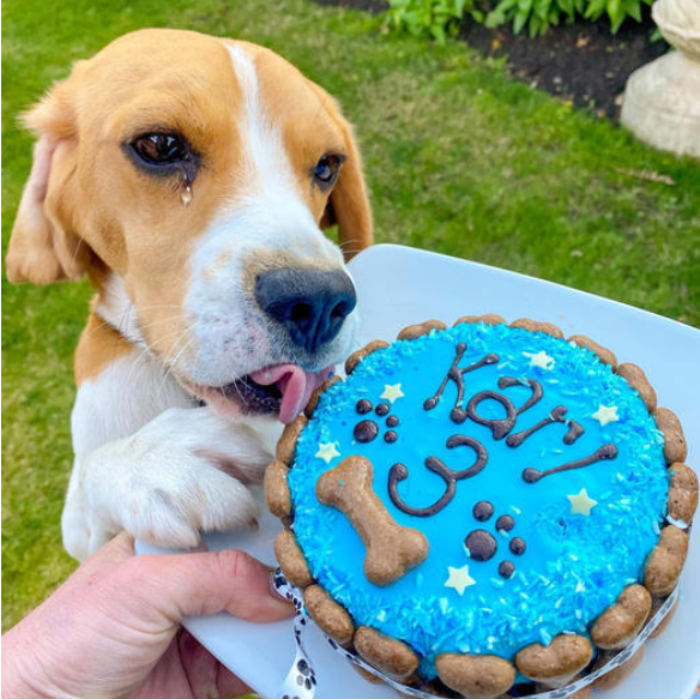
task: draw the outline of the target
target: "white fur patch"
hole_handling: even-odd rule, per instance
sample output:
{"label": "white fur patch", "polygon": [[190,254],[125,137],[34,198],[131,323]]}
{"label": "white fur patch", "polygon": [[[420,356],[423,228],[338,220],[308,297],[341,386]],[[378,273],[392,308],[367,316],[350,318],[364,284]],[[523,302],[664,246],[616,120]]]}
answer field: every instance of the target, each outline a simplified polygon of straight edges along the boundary
{"label": "white fur patch", "polygon": [[73,443],[76,456],[62,518],[64,545],[71,555],[81,560],[123,529],[140,538],[168,546],[189,547],[198,543],[200,530],[220,530],[247,524],[257,513],[259,507],[245,486],[260,481],[265,466],[269,463],[282,425],[265,418],[231,420],[217,415],[208,407],[195,408],[191,399],[152,357],[136,351],[113,362],[96,380],[83,382],[79,390],[72,416]]}
{"label": "white fur patch", "polygon": [[140,330],[136,308],[129,297],[125,287],[123,277],[112,270],[109,274],[101,292],[99,301],[95,310],[101,318],[118,330],[123,336],[136,345],[145,346],[145,340]]}
{"label": "white fur patch", "polygon": [[194,407],[193,399],[173,378],[168,376],[161,363],[146,351],[136,350],[119,358],[106,368],[96,379],[83,381],[78,391],[71,418],[72,436],[74,453],[79,456],[87,453],[108,442],[131,435],[168,408],[175,407]]}
{"label": "white fur patch", "polygon": [[230,211],[244,216],[244,221],[237,222],[240,228],[248,230],[252,226],[250,233],[263,247],[291,249],[299,245],[299,252],[327,256],[334,262],[343,263],[334,246],[328,245],[326,250],[319,249],[318,239],[326,240],[316,223],[298,191],[298,185],[290,159],[284,147],[280,129],[272,123],[266,114],[260,97],[255,64],[242,47],[227,45],[233,67],[243,98],[240,117],[241,141],[244,147],[245,177],[245,186],[236,201],[230,203]]}
{"label": "white fur patch", "polygon": [[216,415],[207,407],[197,408],[170,408],[129,437],[109,442],[97,449],[76,458],[62,518],[64,545],[71,555],[81,560],[122,530],[146,541],[170,547],[193,547],[200,543],[200,531],[219,531],[250,524],[259,512],[259,506],[246,485],[260,483],[265,467],[272,458],[272,452],[265,448],[262,436],[246,421],[230,422]]}

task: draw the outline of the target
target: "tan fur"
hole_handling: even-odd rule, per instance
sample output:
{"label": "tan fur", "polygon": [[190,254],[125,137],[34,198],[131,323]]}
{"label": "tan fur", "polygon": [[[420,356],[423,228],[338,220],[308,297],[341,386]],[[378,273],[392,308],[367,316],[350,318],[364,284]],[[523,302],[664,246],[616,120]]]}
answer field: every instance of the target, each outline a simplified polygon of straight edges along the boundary
{"label": "tan fur", "polygon": [[110,325],[105,323],[97,314],[91,312],[86,326],[81,334],[74,358],[74,368],[76,384],[80,386],[83,382],[97,378],[107,367],[120,357],[132,352],[139,352],[139,350]]}
{"label": "tan fur", "polygon": [[[8,277],[14,282],[27,281],[43,284],[64,278],[76,279],[87,273],[94,282],[93,268],[116,271],[122,278],[152,352],[167,365],[187,328],[182,306],[189,280],[192,246],[218,212],[246,183],[238,122],[243,108],[241,94],[224,40],[196,33],[172,30],[142,30],[117,39],[90,60],[77,62],[69,78],[55,85],[25,117],[25,124],[40,136],[38,149],[44,154],[28,182],[14,227],[7,260]],[[268,116],[280,125],[301,195],[318,223],[331,205],[348,256],[372,243],[371,218],[358,154],[351,131],[332,99],[282,58],[267,49],[242,42],[228,42],[241,45],[256,64],[261,98]],[[121,145],[137,136],[159,127],[179,131],[201,155],[202,165],[193,183],[193,200],[189,207],[182,207],[180,183],[142,174],[125,155]],[[335,190],[330,195],[311,185],[311,172],[321,156],[330,151],[346,155]],[[218,269],[216,264],[205,273],[214,277]]]}

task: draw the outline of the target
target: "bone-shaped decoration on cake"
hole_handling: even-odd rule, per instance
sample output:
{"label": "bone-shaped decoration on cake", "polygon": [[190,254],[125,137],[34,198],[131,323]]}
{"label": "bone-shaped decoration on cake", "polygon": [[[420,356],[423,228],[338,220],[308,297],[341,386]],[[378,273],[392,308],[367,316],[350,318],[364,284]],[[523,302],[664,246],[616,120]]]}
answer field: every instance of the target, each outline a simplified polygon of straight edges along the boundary
{"label": "bone-shaped decoration on cake", "polygon": [[316,484],[316,496],[321,503],[336,508],[346,515],[366,547],[364,569],[367,579],[376,585],[385,586],[395,582],[426,559],[429,548],[428,541],[422,533],[415,529],[401,526],[392,517],[373,489],[373,467],[370,461],[360,456],[354,455],[346,458],[337,466],[321,475]]}

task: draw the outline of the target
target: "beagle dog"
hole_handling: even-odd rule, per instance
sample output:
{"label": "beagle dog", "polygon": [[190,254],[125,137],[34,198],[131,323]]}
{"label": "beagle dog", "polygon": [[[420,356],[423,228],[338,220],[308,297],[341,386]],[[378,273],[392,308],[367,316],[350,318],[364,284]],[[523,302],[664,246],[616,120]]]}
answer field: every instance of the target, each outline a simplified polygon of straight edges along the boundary
{"label": "beagle dog", "polygon": [[[330,96],[277,54],[260,46],[185,31],[149,29],[122,36],[91,59],[76,63],[69,78],[55,85],[23,119],[38,136],[32,169],[17,213],[6,262],[8,279],[43,284],[87,275],[96,293],[74,357],[77,395],[72,414],[72,435],[75,459],[62,518],[64,546],[79,561],[121,530],[163,546],[191,547],[199,544],[201,533],[254,523],[259,505],[246,487],[259,483],[281,429],[298,415],[311,395],[352,348],[357,323],[355,288],[343,261],[372,243],[371,215],[353,131]],[[340,247],[330,241],[321,229],[338,224]]]}

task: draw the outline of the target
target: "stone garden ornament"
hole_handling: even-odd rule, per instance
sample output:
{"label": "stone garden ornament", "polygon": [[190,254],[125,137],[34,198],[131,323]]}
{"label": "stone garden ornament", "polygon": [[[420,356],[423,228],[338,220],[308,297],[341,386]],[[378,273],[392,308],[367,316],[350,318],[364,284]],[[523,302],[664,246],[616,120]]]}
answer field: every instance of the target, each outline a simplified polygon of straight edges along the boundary
{"label": "stone garden ornament", "polygon": [[642,140],[660,149],[700,158],[700,0],[658,0],[652,7],[652,16],[667,41],[677,49],[640,68],[631,75],[627,83],[621,115],[621,122]]}

